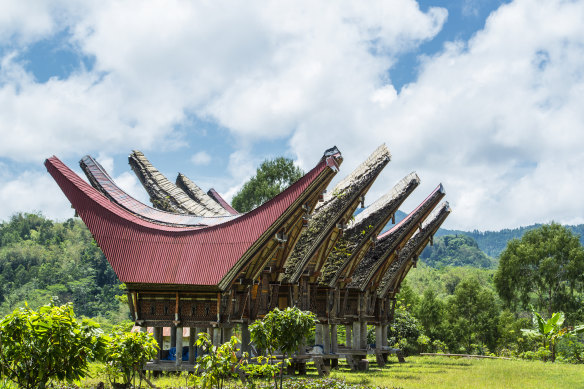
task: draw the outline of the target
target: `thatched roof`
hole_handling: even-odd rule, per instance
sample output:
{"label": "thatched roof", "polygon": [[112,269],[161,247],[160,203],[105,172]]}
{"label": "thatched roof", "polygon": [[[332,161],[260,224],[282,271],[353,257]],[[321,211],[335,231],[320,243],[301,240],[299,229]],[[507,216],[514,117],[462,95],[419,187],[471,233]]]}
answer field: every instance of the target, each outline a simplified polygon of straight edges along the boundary
{"label": "thatched roof", "polygon": [[394,260],[384,275],[376,292],[380,298],[386,297],[388,292],[397,290],[401,281],[407,273],[407,264],[415,259],[423,250],[431,238],[451,212],[449,205],[445,202],[431,214],[423,224],[421,229],[416,232],[408,241],[404,247],[399,253],[398,258]]}
{"label": "thatched roof", "polygon": [[444,195],[443,185],[439,185],[421,204],[404,219],[390,230],[378,237],[375,247],[368,252],[357,266],[352,276],[352,282],[347,286],[350,288],[357,288],[361,290],[365,290],[376,274],[380,272],[384,273],[383,268],[388,266],[390,261],[395,255],[397,250],[404,246],[409,238],[413,235],[415,231]]}
{"label": "thatched roof", "polygon": [[165,211],[184,214],[189,214],[208,217],[219,216],[225,216],[229,213],[209,209],[193,200],[181,189],[171,182],[151,164],[142,152],[134,150],[129,157],[129,163],[133,170],[148,193],[151,201],[154,207]]}
{"label": "thatched roof", "polygon": [[192,181],[188,177],[181,173],[179,173],[176,179],[176,185],[186,193],[190,198],[203,207],[219,216],[230,215],[231,213],[226,210]]}
{"label": "thatched roof", "polygon": [[284,282],[297,282],[305,268],[313,257],[318,254],[323,260],[327,258],[333,246],[323,247],[325,242],[333,234],[338,223],[346,223],[354,212],[361,198],[368,190],[382,170],[390,160],[391,156],[387,148],[384,144],[379,147],[361,164],[349,175],[337,184],[331,193],[327,193],[322,202],[317,205],[306,229],[301,233],[297,243],[285,264],[286,269],[283,278]]}
{"label": "thatched roof", "polygon": [[372,242],[389,221],[401,205],[419,184],[420,180],[418,176],[412,172],[401,180],[387,193],[357,215],[339,239],[324,265],[319,279],[321,283],[332,287],[342,274],[357,264],[370,247]]}

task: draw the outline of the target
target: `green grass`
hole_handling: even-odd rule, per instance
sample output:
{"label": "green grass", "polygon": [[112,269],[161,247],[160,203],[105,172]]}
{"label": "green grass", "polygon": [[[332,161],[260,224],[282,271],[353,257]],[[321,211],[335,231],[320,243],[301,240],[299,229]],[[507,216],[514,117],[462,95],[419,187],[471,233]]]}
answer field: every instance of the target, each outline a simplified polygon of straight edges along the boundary
{"label": "green grass", "polygon": [[345,378],[349,383],[362,383],[373,387],[378,386],[397,387],[406,389],[415,388],[513,388],[521,389],[536,388],[584,388],[584,365],[555,364],[536,361],[481,359],[434,357],[406,357],[406,363],[400,364],[396,361],[392,361],[383,368],[372,366],[369,372],[352,372],[348,370],[333,371],[332,376]]}
{"label": "green grass", "polygon": [[[390,358],[390,362],[383,368],[376,367],[375,363],[371,363],[369,372],[351,372],[343,362],[340,369],[332,371],[331,377],[345,379],[349,384],[364,384],[371,387],[401,388],[405,389],[416,388],[490,388],[520,389],[541,388],[559,388],[563,389],[580,388],[584,389],[584,365],[574,365],[558,363],[545,363],[537,361],[480,359],[429,357],[408,357],[405,363],[400,364],[394,359]],[[160,388],[185,388],[184,376],[170,375],[151,380]],[[92,372],[94,377],[83,381],[80,386],[84,388],[94,388],[99,381],[107,382],[105,378],[98,375],[98,364],[92,364]],[[308,377],[317,377],[316,370],[310,368]],[[241,386],[238,381],[232,381],[231,387]],[[148,388],[144,382],[142,388]]]}

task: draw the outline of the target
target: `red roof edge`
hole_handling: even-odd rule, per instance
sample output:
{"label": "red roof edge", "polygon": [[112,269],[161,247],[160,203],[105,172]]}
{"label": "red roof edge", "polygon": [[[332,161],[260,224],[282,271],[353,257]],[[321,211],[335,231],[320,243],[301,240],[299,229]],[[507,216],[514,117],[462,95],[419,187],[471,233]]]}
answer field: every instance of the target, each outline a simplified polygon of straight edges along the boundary
{"label": "red roof edge", "polygon": [[228,202],[224,200],[220,194],[213,188],[212,188],[207,192],[207,196],[208,195],[222,207],[231,214],[234,215],[239,215],[240,213],[231,206]]}
{"label": "red roof edge", "polygon": [[440,183],[422,202],[403,219],[393,227],[387,231],[377,237],[377,239],[381,239],[390,234],[395,230],[412,218],[419,209],[426,204],[426,202],[438,192],[445,193],[444,186]]}
{"label": "red roof edge", "polygon": [[111,201],[81,178],[54,155],[45,161],[45,166],[87,226],[120,280],[126,283],[140,283],[218,286],[222,279],[233,267],[246,265],[239,262],[257,242],[261,244],[271,237],[265,234],[274,223],[280,223],[282,216],[327,168],[327,162],[324,158],[298,181],[269,201],[249,213],[222,224],[206,227],[179,227],[159,225],[140,218]]}

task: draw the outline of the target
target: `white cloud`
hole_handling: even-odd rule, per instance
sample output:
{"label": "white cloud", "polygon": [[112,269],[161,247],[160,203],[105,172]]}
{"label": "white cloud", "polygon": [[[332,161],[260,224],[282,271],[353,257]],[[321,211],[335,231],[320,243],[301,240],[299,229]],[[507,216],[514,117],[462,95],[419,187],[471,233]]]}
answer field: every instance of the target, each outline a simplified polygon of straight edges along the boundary
{"label": "white cloud", "polygon": [[208,165],[211,161],[211,157],[207,152],[203,151],[200,151],[196,153],[191,157],[191,161],[194,165],[201,166]]}
{"label": "white cloud", "polygon": [[74,211],[51,176],[46,173],[35,172],[31,171],[24,171],[19,175],[10,179],[2,179],[0,182],[0,202],[2,205],[0,208],[0,221],[7,220],[16,212],[26,212],[33,213],[40,212],[45,216],[55,219],[63,220],[74,216]]}
{"label": "white cloud", "polygon": [[[134,148],[178,148],[188,140],[173,129],[194,115],[226,127],[236,139],[236,150],[230,155],[227,176],[221,183],[229,198],[263,158],[251,155],[249,143],[266,139],[287,139],[302,168],[312,167],[325,149],[336,144],[346,156],[340,175],[346,174],[381,142],[386,142],[394,158],[372,189],[369,199],[381,194],[414,168],[424,182],[409,207],[423,198],[440,180],[444,183],[454,211],[447,224],[453,228],[497,228],[548,220],[573,221],[584,215],[584,207],[578,197],[584,187],[579,178],[584,137],[584,82],[580,64],[584,63],[584,2],[518,0],[492,13],[484,28],[468,42],[451,42],[437,56],[422,58],[419,78],[397,93],[391,82],[392,67],[403,53],[436,36],[448,15],[444,9],[432,8],[423,14],[415,1],[325,2],[247,2],[243,4],[221,1],[203,4],[179,0],[153,1],[145,8],[141,2],[93,1],[72,7],[67,3],[26,8],[23,2],[0,18],[0,39],[13,39],[0,64],[0,157],[18,161],[37,161],[49,155],[69,156],[95,152],[108,156]],[[66,29],[73,34],[69,43],[96,62],[92,70],[81,69],[66,78],[37,83],[18,58],[30,42]],[[118,178],[138,194],[135,183],[122,173]],[[39,21],[35,24],[24,20],[27,10]],[[26,178],[23,174],[11,185],[14,190]],[[466,1],[469,11],[479,3]],[[194,160],[205,163],[204,153]]]}

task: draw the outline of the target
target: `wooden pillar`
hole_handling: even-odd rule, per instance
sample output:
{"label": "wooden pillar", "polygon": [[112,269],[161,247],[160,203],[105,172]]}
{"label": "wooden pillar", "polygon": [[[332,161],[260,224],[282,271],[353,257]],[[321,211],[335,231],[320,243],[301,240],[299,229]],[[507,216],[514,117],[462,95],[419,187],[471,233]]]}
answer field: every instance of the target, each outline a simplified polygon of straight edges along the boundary
{"label": "wooden pillar", "polygon": [[183,327],[175,327],[176,329],[176,365],[178,366],[182,365],[183,347]]}
{"label": "wooden pillar", "polygon": [[221,332],[221,328],[217,327],[216,327],[212,329],[213,333],[212,341],[213,345],[217,346],[221,345],[221,337],[222,333]]}
{"label": "wooden pillar", "polygon": [[171,337],[170,342],[170,347],[176,347],[176,327],[170,327],[170,333]]}
{"label": "wooden pillar", "polygon": [[188,359],[189,364],[194,364],[195,360],[195,356],[196,350],[195,344],[197,337],[197,328],[191,327],[189,329],[189,340],[188,344],[189,350],[189,361]]}
{"label": "wooden pillar", "polygon": [[388,346],[388,326],[389,325],[385,324],[383,325],[382,326],[382,346],[384,347]]}
{"label": "wooden pillar", "polygon": [[330,329],[328,324],[322,324],[323,344],[323,350],[324,354],[329,354],[331,351],[331,342]]}
{"label": "wooden pillar", "polygon": [[357,321],[353,322],[352,337],[353,349],[358,351],[361,347],[361,338],[360,334],[361,328],[361,323]]}
{"label": "wooden pillar", "polygon": [[315,333],[315,345],[323,345],[322,325],[323,324],[318,323],[316,324]]}
{"label": "wooden pillar", "polygon": [[350,349],[351,347],[352,349],[352,326],[350,325],[345,325],[345,346]]}
{"label": "wooden pillar", "polygon": [[375,325],[375,332],[376,348],[379,352],[380,351],[383,349],[383,335],[382,326],[380,325]]}
{"label": "wooden pillar", "polygon": [[161,356],[163,345],[163,328],[161,327],[154,327],[153,330],[153,334],[155,340],[156,340],[159,349],[155,359],[155,362],[159,362]]}
{"label": "wooden pillar", "polygon": [[[198,339],[198,334],[201,333],[206,333],[207,331],[208,330],[204,327],[196,327],[195,341],[196,340]],[[197,357],[200,357],[203,353],[202,347],[198,346],[197,345],[196,350]]]}
{"label": "wooden pillar", "polygon": [[336,354],[338,353],[338,335],[337,324],[331,324],[330,326],[331,340],[331,353]]}
{"label": "wooden pillar", "polygon": [[250,341],[251,343],[250,336],[249,325],[246,321],[241,324],[241,335],[242,339],[241,352],[250,352]]}
{"label": "wooden pillar", "polygon": [[226,327],[222,328],[222,342],[225,343],[230,341],[233,334],[233,328],[231,327]]}
{"label": "wooden pillar", "polygon": [[360,342],[362,350],[367,348],[367,333],[368,335],[367,326],[367,322],[363,321],[361,323],[360,321],[361,328],[360,337],[361,339]]}

